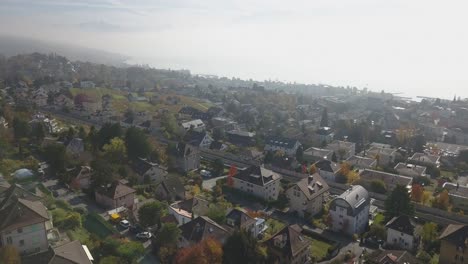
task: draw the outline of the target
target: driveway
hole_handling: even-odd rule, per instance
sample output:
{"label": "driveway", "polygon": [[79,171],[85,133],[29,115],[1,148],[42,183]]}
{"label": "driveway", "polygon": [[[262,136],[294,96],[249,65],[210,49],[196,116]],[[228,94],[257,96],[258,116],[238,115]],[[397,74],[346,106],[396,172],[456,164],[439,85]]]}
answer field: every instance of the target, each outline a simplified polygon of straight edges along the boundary
{"label": "driveway", "polygon": [[216,187],[216,181],[220,179],[223,179],[227,177],[226,175],[217,177],[208,179],[205,180],[204,178],[202,185],[203,189],[212,190],[215,185]]}

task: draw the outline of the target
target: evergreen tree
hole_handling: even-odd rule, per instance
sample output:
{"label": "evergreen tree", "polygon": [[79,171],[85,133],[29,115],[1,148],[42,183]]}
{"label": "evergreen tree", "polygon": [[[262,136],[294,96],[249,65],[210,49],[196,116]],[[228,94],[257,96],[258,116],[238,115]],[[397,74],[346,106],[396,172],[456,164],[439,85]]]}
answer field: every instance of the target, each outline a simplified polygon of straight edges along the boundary
{"label": "evergreen tree", "polygon": [[320,123],[320,127],[328,127],[329,125],[328,117],[327,108],[323,108],[325,109],[323,110],[321,119]]}

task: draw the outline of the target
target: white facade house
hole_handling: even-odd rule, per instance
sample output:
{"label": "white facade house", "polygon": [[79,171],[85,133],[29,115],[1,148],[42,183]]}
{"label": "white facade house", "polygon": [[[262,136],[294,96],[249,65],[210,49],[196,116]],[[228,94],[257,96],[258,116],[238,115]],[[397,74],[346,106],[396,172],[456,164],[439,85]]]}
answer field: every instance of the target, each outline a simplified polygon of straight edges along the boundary
{"label": "white facade house", "polygon": [[263,167],[257,166],[251,166],[251,167],[238,171],[238,173],[232,177],[233,181],[233,186],[234,188],[266,200],[276,200],[278,197],[280,189],[280,182],[281,176],[278,174],[270,170]]}
{"label": "white facade house", "polygon": [[415,246],[415,240],[414,233],[415,225],[408,216],[398,216],[400,217],[395,217],[390,220],[386,225],[387,233],[387,237],[386,244],[395,248],[403,249],[408,250],[413,250]]}
{"label": "white facade house", "polygon": [[296,183],[290,188],[286,191],[286,195],[288,198],[290,207],[290,211],[297,212],[300,217],[313,216],[322,211],[325,195],[329,190],[329,186],[321,177],[317,172],[315,174],[301,180]]}
{"label": "white facade house", "polygon": [[195,131],[200,132],[204,131],[206,127],[202,120],[200,119],[197,119],[181,123],[181,126],[187,131],[191,129],[192,129]]}
{"label": "white facade house", "polygon": [[191,221],[199,216],[204,215],[208,212],[209,208],[209,202],[203,199],[196,197],[184,200],[176,202],[170,205],[168,210],[169,214],[174,216],[177,221],[179,226],[187,223]]}
{"label": "white facade house", "polygon": [[297,140],[293,139],[281,138],[270,138],[265,140],[265,146],[264,150],[267,151],[280,151],[284,152],[287,156],[295,156],[297,151],[300,146],[301,148],[301,143]]}
{"label": "white facade house", "polygon": [[341,232],[349,235],[360,234],[364,232],[368,224],[370,204],[370,198],[366,189],[359,185],[351,186],[351,187],[331,202],[329,212],[331,219],[331,224],[330,229],[336,232]]}

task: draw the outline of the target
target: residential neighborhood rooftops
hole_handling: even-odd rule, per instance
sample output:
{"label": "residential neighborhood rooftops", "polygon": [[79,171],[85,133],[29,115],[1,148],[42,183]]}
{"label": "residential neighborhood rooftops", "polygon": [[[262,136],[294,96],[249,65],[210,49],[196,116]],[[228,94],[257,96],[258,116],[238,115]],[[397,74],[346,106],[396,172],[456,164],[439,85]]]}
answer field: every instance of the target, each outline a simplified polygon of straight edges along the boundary
{"label": "residential neighborhood rooftops", "polygon": [[426,167],[424,166],[417,165],[405,163],[401,163],[400,161],[394,168],[399,174],[411,177],[423,176],[424,175],[426,171]]}
{"label": "residential neighborhood rooftops", "polygon": [[242,209],[238,208],[234,208],[226,215],[227,223],[228,225],[240,228],[245,228],[255,223],[256,219],[248,215],[246,211]]}
{"label": "residential neighborhood rooftops", "polygon": [[336,201],[341,200],[345,201],[350,207],[353,213],[353,215],[356,215],[365,208],[365,206],[369,204],[370,203],[369,194],[367,190],[363,187],[359,185],[353,185],[339,196],[332,200],[332,204],[336,203]]}
{"label": "residential neighborhood rooftops", "polygon": [[278,137],[270,137],[265,140],[265,144],[268,145],[284,148],[293,148],[296,144],[299,141],[295,139],[282,138]]}
{"label": "residential neighborhood rooftops", "polygon": [[422,153],[414,153],[412,157],[407,160],[409,161],[425,163],[428,163],[436,165],[439,161],[440,157],[439,156]]}
{"label": "residential neighborhood rooftops", "polygon": [[468,186],[464,186],[456,183],[447,182],[443,184],[443,188],[447,189],[450,195],[453,195],[458,196],[463,198],[468,199]]}
{"label": "residential neighborhood rooftops", "polygon": [[384,182],[387,187],[391,190],[392,189],[397,185],[409,186],[412,182],[414,180],[410,177],[394,174],[380,171],[366,169],[360,173],[360,178],[361,180],[369,182],[375,180],[380,180]]}
{"label": "residential neighborhood rooftops", "polygon": [[15,195],[7,197],[2,200],[0,206],[1,207],[0,214],[2,217],[0,220],[0,231],[6,232],[14,230],[21,227],[41,223],[49,220],[47,210],[43,204],[39,201],[32,201],[25,199],[19,198]]}
{"label": "residential neighborhood rooftops", "polygon": [[372,158],[365,157],[354,155],[345,160],[347,161],[345,162],[354,167],[361,168],[370,168],[375,166],[376,162],[376,160]]}
{"label": "residential neighborhood rooftops", "polygon": [[413,236],[415,228],[415,225],[409,216],[403,215],[397,217],[393,217],[386,225],[386,227],[406,234]]}
{"label": "residential neighborhood rooftops", "polygon": [[461,225],[449,224],[439,237],[439,239],[444,240],[446,240],[455,245],[465,248],[467,247],[468,235],[468,225]]}
{"label": "residential neighborhood rooftops", "polygon": [[215,222],[208,217],[204,216],[200,216],[187,223],[180,226],[181,232],[181,236],[187,240],[193,243],[197,243],[206,238],[211,237],[221,241],[225,239],[230,234],[226,229]]}
{"label": "residential neighborhood rooftops", "polygon": [[336,173],[341,169],[340,165],[339,164],[329,160],[320,160],[314,164],[317,169],[329,172]]}
{"label": "residential neighborhood rooftops", "polygon": [[123,184],[119,181],[115,181],[111,184],[106,185],[108,186],[100,186],[97,190],[100,194],[104,195],[112,199],[115,199],[128,195],[128,194],[136,192],[136,190],[130,187]]}
{"label": "residential neighborhood rooftops", "polygon": [[327,159],[329,155],[330,155],[334,152],[333,151],[329,149],[325,149],[313,147],[307,149],[303,152],[305,155],[309,155],[315,157],[320,157],[324,159]]}
{"label": "residential neighborhood rooftops", "polygon": [[291,225],[285,227],[278,232],[265,242],[268,246],[275,249],[280,251],[284,256],[288,256],[289,258],[293,258],[296,256],[306,248],[310,246],[310,241],[308,237],[302,235],[302,228],[297,225]]}
{"label": "residential neighborhood rooftops", "polygon": [[92,260],[94,260],[87,247],[83,245],[77,240],[75,240],[53,248],[49,248],[49,250],[44,252],[27,256],[22,258],[22,264],[34,264],[38,263],[57,264],[92,264]]}
{"label": "residential neighborhood rooftops", "polygon": [[383,264],[420,264],[424,262],[422,262],[412,255],[407,251],[403,250],[385,250],[379,249],[369,254],[369,258],[375,261],[372,263]]}
{"label": "residential neighborhood rooftops", "polygon": [[314,199],[318,196],[321,195],[329,190],[329,187],[327,183],[322,178],[318,173],[313,174],[308,177],[303,179],[302,179],[295,184],[299,187],[299,188],[304,194],[309,201]]}
{"label": "residential neighborhood rooftops", "polygon": [[261,186],[263,186],[273,181],[281,178],[281,176],[273,171],[260,166],[251,166],[243,170],[239,170],[237,174],[232,177],[254,184]]}

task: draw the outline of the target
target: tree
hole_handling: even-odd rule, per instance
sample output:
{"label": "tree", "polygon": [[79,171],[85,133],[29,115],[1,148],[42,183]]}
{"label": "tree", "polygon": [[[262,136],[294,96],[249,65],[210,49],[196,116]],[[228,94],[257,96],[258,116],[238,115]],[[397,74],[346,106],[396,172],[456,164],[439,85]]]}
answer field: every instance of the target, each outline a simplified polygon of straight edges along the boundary
{"label": "tree", "polygon": [[137,258],[143,255],[145,251],[145,250],[142,243],[135,241],[124,241],[126,242],[120,244],[117,248],[117,254],[129,262],[132,263],[137,260]]}
{"label": "tree", "polygon": [[127,262],[118,257],[114,256],[107,256],[100,259],[99,264],[127,264]]}
{"label": "tree", "polygon": [[312,164],[310,167],[309,171],[309,175],[310,173],[311,175],[316,173],[317,172],[317,168],[315,164]]}
{"label": "tree", "polygon": [[233,178],[237,173],[237,167],[235,165],[231,165],[231,167],[230,167],[228,176],[227,181],[227,185],[230,187],[234,187],[234,182]]}
{"label": "tree", "polygon": [[377,238],[382,240],[386,240],[386,236],[387,232],[385,227],[383,225],[374,223],[370,226],[370,230],[369,231],[366,235],[366,237],[377,237]]}
{"label": "tree", "polygon": [[302,162],[303,160],[303,148],[301,147],[299,147],[296,152],[296,159],[298,162]]}
{"label": "tree", "polygon": [[253,237],[248,233],[244,231],[236,231],[229,237],[228,237],[223,247],[224,254],[223,257],[223,264],[232,264],[241,263],[245,264],[256,263],[262,262],[261,257],[263,256],[259,252],[259,246],[257,242],[257,239]]}
{"label": "tree", "polygon": [[370,183],[370,189],[371,191],[376,193],[385,194],[387,191],[385,183],[381,180],[377,179],[376,180],[372,180]]}
{"label": "tree", "polygon": [[213,171],[214,175],[214,176],[218,176],[222,174],[224,170],[224,164],[222,160],[220,159],[216,159],[211,163]]}
{"label": "tree", "polygon": [[423,197],[424,191],[424,187],[418,184],[413,184],[412,189],[412,194],[411,192],[412,200],[417,202],[421,202]]}
{"label": "tree", "polygon": [[46,145],[43,151],[43,156],[49,165],[49,167],[52,171],[54,173],[61,172],[65,170],[66,162],[66,150],[64,145],[56,143],[52,144]]}
{"label": "tree", "polygon": [[159,231],[157,235],[157,243],[160,245],[171,246],[175,246],[177,243],[181,234],[181,231],[176,224],[172,223],[165,223]]}
{"label": "tree", "polygon": [[424,135],[415,135],[411,140],[411,144],[414,152],[423,152],[425,148],[426,143],[426,139],[425,139]]}
{"label": "tree", "polygon": [[91,166],[94,172],[92,175],[92,181],[94,186],[101,186],[106,185],[110,183],[114,180],[114,170],[112,166],[106,161],[101,158],[97,158],[91,162]]}
{"label": "tree", "polygon": [[333,152],[331,159],[333,162],[337,162],[337,156],[335,152]]}
{"label": "tree", "polygon": [[425,244],[429,242],[431,242],[437,239],[437,226],[435,223],[431,222],[428,222],[424,224],[421,232],[421,236],[422,240]]}
{"label": "tree", "polygon": [[428,191],[424,191],[422,198],[422,201],[421,201],[423,205],[426,205],[430,200],[432,194],[430,194],[432,193]]}
{"label": "tree", "polygon": [[401,185],[397,185],[387,198],[385,202],[385,207],[386,211],[390,217],[405,215],[411,216],[414,215],[414,208],[411,203],[411,199],[408,191],[405,186]]}
{"label": "tree", "polygon": [[156,224],[160,225],[160,219],[164,214],[165,210],[164,206],[161,202],[157,201],[153,201],[145,204],[139,209],[138,214],[140,222],[140,223],[143,227],[147,227],[156,225]]}
{"label": "tree", "polygon": [[320,127],[327,127],[329,126],[328,117],[327,108],[323,108],[325,109],[323,110],[321,119],[320,123]]}
{"label": "tree", "polygon": [[450,204],[450,202],[448,192],[446,189],[444,189],[433,202],[433,207],[440,208],[438,209],[446,210],[449,208]]}
{"label": "tree", "polygon": [[44,125],[42,123],[38,123],[34,126],[33,126],[31,134],[38,142],[42,140],[45,136],[45,132]]}
{"label": "tree", "polygon": [[104,145],[109,143],[111,139],[122,136],[122,129],[119,123],[112,124],[110,123],[105,123],[101,128],[97,134],[95,143],[96,143],[99,149],[101,149]]}
{"label": "tree", "polygon": [[15,117],[13,120],[13,130],[15,139],[17,140],[28,137],[30,133],[30,127],[27,121]]}
{"label": "tree", "polygon": [[134,159],[141,157],[145,158],[150,154],[151,150],[146,134],[141,130],[137,128],[133,127],[132,127],[127,130],[125,137],[125,141],[127,149],[127,154],[129,158]]}
{"label": "tree", "polygon": [[20,264],[21,263],[21,259],[19,254],[17,250],[14,246],[9,245],[5,245],[0,248],[0,263],[16,264]]}
{"label": "tree", "polygon": [[78,133],[78,137],[84,140],[86,140],[87,135],[85,130],[83,126],[80,126],[79,129]]}
{"label": "tree", "polygon": [[220,128],[214,128],[213,131],[213,138],[218,141],[219,140],[220,140],[224,139],[225,135],[224,130]]}
{"label": "tree", "polygon": [[123,162],[126,158],[126,154],[127,150],[125,144],[125,143],[122,139],[118,138],[115,138],[111,139],[110,143],[103,146],[104,155],[106,156],[108,160],[114,163],[119,164],[123,163]]}
{"label": "tree", "polygon": [[211,238],[206,238],[200,242],[190,247],[187,247],[181,250],[176,255],[174,263],[179,264],[221,264],[223,259],[223,250],[222,246],[220,242]]}

